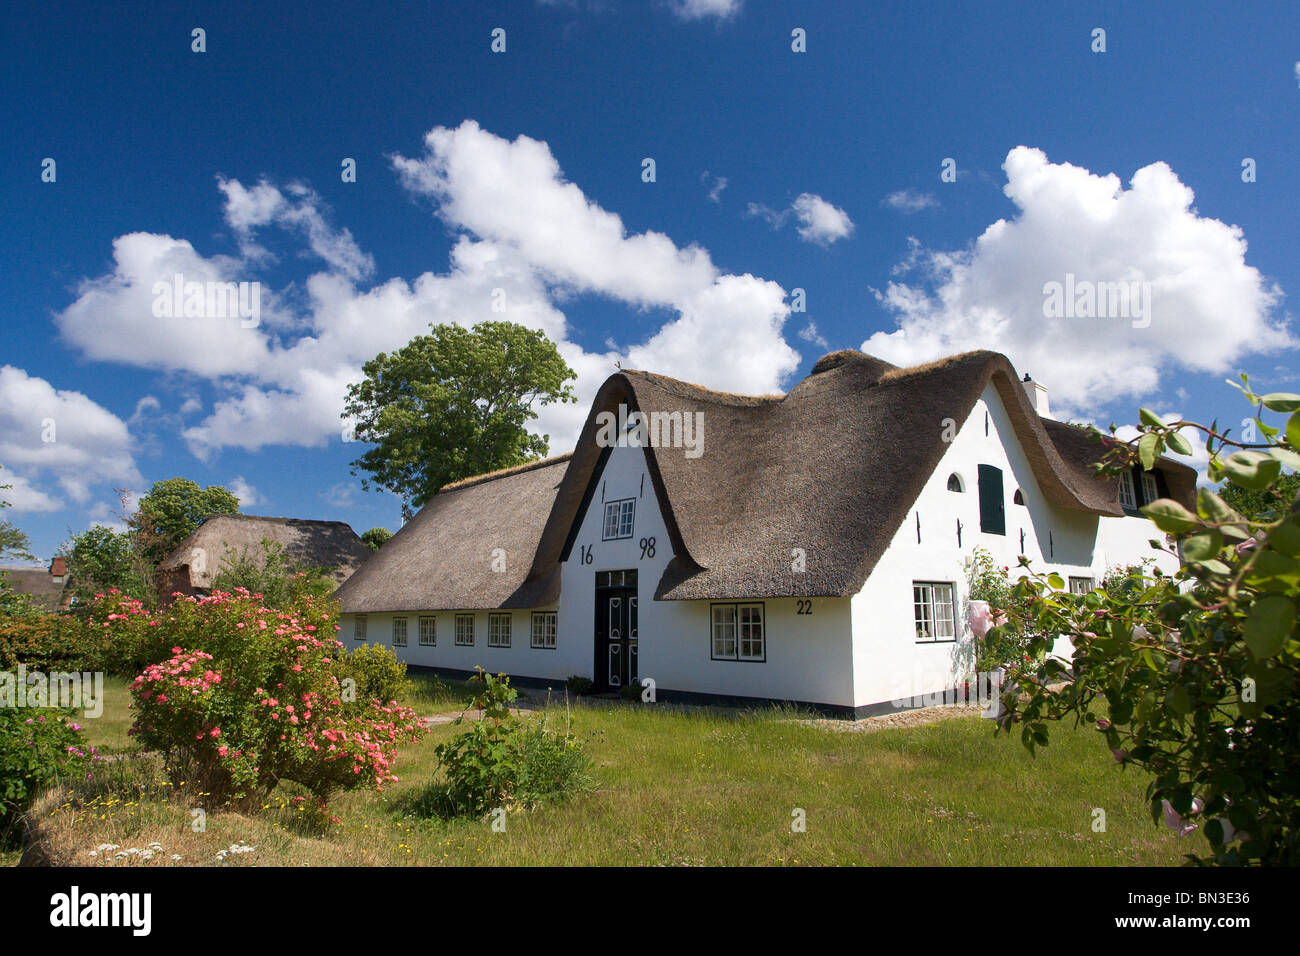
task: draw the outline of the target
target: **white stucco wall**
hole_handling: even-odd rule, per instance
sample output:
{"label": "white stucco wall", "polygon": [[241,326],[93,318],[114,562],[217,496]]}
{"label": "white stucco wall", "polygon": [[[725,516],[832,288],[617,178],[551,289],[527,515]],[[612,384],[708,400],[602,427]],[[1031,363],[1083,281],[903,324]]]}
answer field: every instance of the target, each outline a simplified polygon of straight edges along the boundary
{"label": "white stucco wall", "polygon": [[[1102,518],[1054,506],[1045,500],[994,387],[990,385],[975,405],[862,590],[852,598],[854,699],[856,707],[930,694],[955,686],[973,670],[974,642],[966,623],[966,563],[976,548],[984,548],[1015,575],[1020,553],[1029,557],[1035,569],[1101,581],[1108,567],[1154,556],[1166,571],[1176,570],[1176,559],[1153,552],[1146,541],[1161,536],[1148,520],[1137,518]],[[955,584],[959,638],[952,644],[924,644],[914,640],[913,581],[946,581]],[[1003,471],[1006,535],[981,533],[977,473],[980,464],[993,465]],[[947,479],[955,471],[966,489],[960,494],[947,491]],[[1012,504],[1017,487],[1023,491],[1025,506]],[[1056,651],[1067,656],[1071,648],[1062,642]],[[957,540],[957,520],[963,525],[960,547]],[[922,539],[917,541],[916,521],[919,513]],[[1026,533],[1022,552],[1020,530]]]}
{"label": "white stucco wall", "polygon": [[[399,659],[409,664],[471,671],[478,665],[491,672],[562,680],[576,672],[561,652],[567,645],[558,634],[556,650],[531,648],[532,612],[527,610],[489,612],[461,610],[367,614],[366,643],[389,646]],[[512,617],[512,640],[509,648],[488,647],[489,613],[510,613]],[[455,618],[458,613],[475,615],[475,646],[455,645]],[[436,618],[436,646],[419,645],[419,619],[422,615]],[[339,638],[348,649],[363,643],[354,639],[355,615],[347,614],[341,616]],[[392,644],[393,622],[394,617],[407,617],[407,647],[397,647]],[[553,607],[536,610],[557,610]]]}
{"label": "white stucco wall", "polygon": [[[639,676],[652,678],[658,688],[696,693],[782,699],[851,706],[852,693],[849,604],[848,599],[815,599],[810,614],[798,614],[795,599],[764,599],[766,655],[765,662],[711,660],[711,603],[706,601],[654,601],[654,591],[673,552],[641,448],[613,448],[587,512],[582,518],[569,560],[563,564],[560,609],[560,640],[575,634],[585,650],[584,666],[572,672],[591,676],[594,660],[595,577],[598,571],[638,569]],[[633,498],[637,501],[634,530],[631,539],[601,541],[604,501]],[[655,537],[655,557],[641,558],[640,539]],[[582,546],[590,548],[591,564],[582,564]],[[680,454],[680,450],[660,449],[659,454]]]}

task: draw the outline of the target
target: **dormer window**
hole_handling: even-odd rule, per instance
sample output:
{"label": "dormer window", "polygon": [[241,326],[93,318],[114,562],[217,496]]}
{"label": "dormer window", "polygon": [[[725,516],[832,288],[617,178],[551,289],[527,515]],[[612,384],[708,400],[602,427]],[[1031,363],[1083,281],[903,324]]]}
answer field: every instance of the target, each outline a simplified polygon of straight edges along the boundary
{"label": "dormer window", "polygon": [[1159,498],[1158,484],[1154,472],[1143,472],[1141,475],[1141,485],[1144,504],[1149,504]]}
{"label": "dormer window", "polygon": [[1120,472],[1119,479],[1119,487],[1121,506],[1127,510],[1136,510],[1137,505],[1135,488],[1131,469]]}
{"label": "dormer window", "polygon": [[635,499],[624,499],[605,503],[605,508],[602,540],[612,540],[630,538],[633,533]]}
{"label": "dormer window", "polygon": [[1024,506],[1025,504],[1025,500],[1021,489],[1017,489],[1014,494],[1013,499],[1013,503],[1017,505]]}
{"label": "dormer window", "polygon": [[964,489],[961,479],[958,474],[952,473],[947,480],[947,490],[950,492],[963,493]]}

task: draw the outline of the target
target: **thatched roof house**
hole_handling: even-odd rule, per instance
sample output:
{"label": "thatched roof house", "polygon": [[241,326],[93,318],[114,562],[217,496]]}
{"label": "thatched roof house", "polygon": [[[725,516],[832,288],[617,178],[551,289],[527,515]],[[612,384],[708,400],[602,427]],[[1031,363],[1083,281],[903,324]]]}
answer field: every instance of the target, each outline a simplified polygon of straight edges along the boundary
{"label": "thatched roof house", "polygon": [[[1005,355],[981,350],[905,370],[855,350],[830,353],[786,396],[758,397],[721,393],[656,374],[626,369],[610,377],[598,393],[574,453],[448,485],[339,594],[347,612],[456,608],[514,608],[556,603],[559,597],[558,565],[571,547],[575,521],[600,460],[610,452],[595,442],[598,414],[624,406],[644,412],[704,413],[708,425],[707,452],[696,459],[647,447],[648,468],[663,505],[675,556],[654,588],[655,600],[847,596],[859,591],[946,449],[938,422],[964,420],[986,386],[995,386],[1047,499],[1061,508],[1099,516],[1122,517],[1118,480],[1093,477],[1090,466],[1103,452],[1084,430],[1038,416]],[[1161,462],[1171,494],[1191,506],[1197,477],[1191,468],[1168,459]],[[814,567],[795,577],[788,566],[793,546],[820,556]],[[490,559],[494,548],[506,550],[507,572],[493,571]]]}
{"label": "thatched roof house", "polygon": [[1,567],[11,588],[16,592],[28,595],[33,604],[44,610],[54,612],[69,604],[70,594],[66,589],[68,578],[65,557],[55,557],[48,567],[12,566]]}
{"label": "thatched roof house", "polygon": [[[620,370],[600,387],[573,454],[466,481],[444,489],[338,592],[346,618],[375,617],[404,648],[407,612],[419,612],[422,647],[407,659],[451,668],[503,658],[514,610],[531,610],[533,633],[553,627],[575,647],[570,658],[523,656],[513,673],[583,673],[595,667],[597,683],[618,686],[653,649],[660,687],[797,700],[859,707],[884,691],[862,684],[869,627],[887,627],[905,645],[936,621],[951,631],[964,584],[962,566],[976,546],[991,550],[1010,567],[1021,553],[1070,577],[1072,588],[1103,577],[1108,565],[1146,558],[1152,528],[1136,507],[1159,495],[1192,504],[1196,475],[1184,464],[1163,458],[1151,473],[1098,479],[1090,467],[1105,451],[1081,429],[1047,418],[1045,388],[1020,379],[1004,355],[982,350],[904,369],[855,350],[828,354],[786,395],[757,397],[722,393],[648,372]],[[694,455],[669,442],[609,443],[605,423],[620,410],[656,417],[660,428],[698,420],[702,445]],[[736,656],[736,616],[758,617],[760,656]],[[715,669],[717,660],[769,661],[788,652],[780,679],[772,669]],[[621,676],[604,672],[611,632],[623,643]],[[450,649],[439,635],[438,612],[454,613],[457,640]],[[788,610],[793,615],[782,651],[776,654],[775,621]],[[491,654],[473,651],[475,628],[488,623]],[[369,639],[364,621],[357,621],[357,640]],[[818,625],[807,619],[825,601]]]}
{"label": "thatched roof house", "polygon": [[263,539],[282,546],[284,561],[293,566],[330,569],[339,585],[347,580],[373,553],[348,524],[342,522],[241,515],[215,515],[208,518],[160,564],[161,590],[166,596],[176,592],[191,594],[208,592],[226,557],[235,559],[244,555],[260,563],[264,561]]}

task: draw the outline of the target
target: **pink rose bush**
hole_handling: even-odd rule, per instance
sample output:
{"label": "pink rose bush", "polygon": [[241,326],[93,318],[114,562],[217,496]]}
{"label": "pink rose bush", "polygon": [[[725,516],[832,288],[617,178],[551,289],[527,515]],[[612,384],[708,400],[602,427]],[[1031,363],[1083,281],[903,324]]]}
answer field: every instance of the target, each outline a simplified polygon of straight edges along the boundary
{"label": "pink rose bush", "polygon": [[259,596],[239,587],[232,593],[218,592],[204,598],[185,597],[151,615],[123,612],[118,601],[106,602],[102,623],[136,646],[163,647],[130,685],[137,717],[131,732],[143,745],[163,751],[174,774],[220,803],[250,806],[260,802],[281,780],[296,781],[324,802],[332,792],[370,786],[380,789],[397,778],[391,771],[399,742],[418,739],[423,731],[413,710],[393,702],[351,698],[345,687],[346,655],[336,637],[337,606],[308,595],[284,611],[266,607]]}

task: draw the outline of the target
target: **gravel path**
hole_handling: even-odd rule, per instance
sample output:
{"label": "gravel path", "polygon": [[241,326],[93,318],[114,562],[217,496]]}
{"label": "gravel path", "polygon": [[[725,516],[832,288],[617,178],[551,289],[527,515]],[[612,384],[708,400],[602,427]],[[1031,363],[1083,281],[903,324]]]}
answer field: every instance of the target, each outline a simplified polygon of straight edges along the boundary
{"label": "gravel path", "polygon": [[874,732],[880,730],[916,726],[954,718],[978,716],[985,710],[982,706],[962,704],[912,709],[855,720],[815,719],[806,722],[817,727],[845,732]]}

